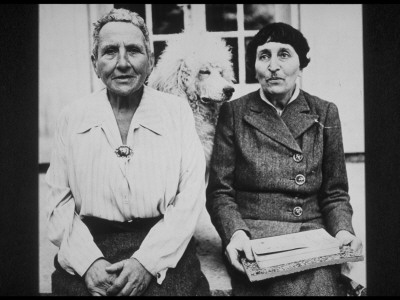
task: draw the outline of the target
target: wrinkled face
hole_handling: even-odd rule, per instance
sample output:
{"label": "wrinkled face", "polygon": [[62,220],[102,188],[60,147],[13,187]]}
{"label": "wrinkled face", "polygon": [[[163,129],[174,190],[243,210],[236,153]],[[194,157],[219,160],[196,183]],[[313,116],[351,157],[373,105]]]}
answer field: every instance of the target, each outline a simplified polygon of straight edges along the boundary
{"label": "wrinkled face", "polygon": [[291,94],[295,88],[296,80],[301,74],[299,57],[293,47],[288,44],[273,42],[268,42],[259,46],[258,46],[256,55],[255,68],[256,78],[259,82],[266,96],[271,95],[282,95]]}
{"label": "wrinkled face", "polygon": [[[204,104],[213,103],[222,103],[229,100],[232,96],[235,90],[233,84],[231,80],[225,78],[224,70],[220,67],[213,65],[209,64],[201,67],[199,71],[197,76],[196,85],[200,95],[200,99]],[[229,77],[228,73],[225,77]]]}
{"label": "wrinkled face", "polygon": [[128,96],[137,91],[142,87],[147,77],[150,73],[152,69],[153,61],[147,54],[143,35],[139,28],[130,23],[122,22],[110,22],[103,26],[99,34],[99,42],[97,59],[92,56],[92,62],[96,73],[106,86],[109,92],[117,96]]}

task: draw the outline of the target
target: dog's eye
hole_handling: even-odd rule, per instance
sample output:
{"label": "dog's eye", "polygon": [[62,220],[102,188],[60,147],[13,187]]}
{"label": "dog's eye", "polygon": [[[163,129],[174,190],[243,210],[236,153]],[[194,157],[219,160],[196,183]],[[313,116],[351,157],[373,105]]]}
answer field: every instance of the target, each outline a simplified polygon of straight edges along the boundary
{"label": "dog's eye", "polygon": [[210,75],[210,71],[208,70],[200,70],[199,73],[200,74]]}

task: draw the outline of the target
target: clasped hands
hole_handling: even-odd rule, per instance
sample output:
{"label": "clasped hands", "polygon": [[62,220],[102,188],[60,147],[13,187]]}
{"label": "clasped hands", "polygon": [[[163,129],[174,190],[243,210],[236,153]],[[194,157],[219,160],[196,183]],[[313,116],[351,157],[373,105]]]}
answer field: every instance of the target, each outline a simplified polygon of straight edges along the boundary
{"label": "clasped hands", "polygon": [[[254,256],[252,252],[249,236],[242,230],[237,230],[232,236],[230,242],[227,246],[225,250],[225,254],[232,266],[240,272],[245,273],[245,271],[240,261],[240,252],[244,253],[247,260],[254,261]],[[340,244],[340,247],[344,245],[349,245],[356,255],[361,255],[363,246],[361,240],[357,237],[349,232],[345,230],[341,230],[336,234],[335,238],[339,240]]]}
{"label": "clasped hands", "polygon": [[85,274],[84,277],[86,285],[90,293],[94,296],[138,296],[144,293],[150,283],[153,276],[143,267],[139,261],[134,258],[131,258],[112,264],[103,258],[100,258],[91,265]]}

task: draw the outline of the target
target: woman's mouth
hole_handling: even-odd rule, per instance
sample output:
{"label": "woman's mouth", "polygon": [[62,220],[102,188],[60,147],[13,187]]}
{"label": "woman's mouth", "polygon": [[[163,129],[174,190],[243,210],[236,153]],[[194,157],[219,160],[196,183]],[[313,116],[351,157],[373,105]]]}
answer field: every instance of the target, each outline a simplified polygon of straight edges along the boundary
{"label": "woman's mouth", "polygon": [[272,78],[268,78],[267,81],[267,82],[282,81],[285,79],[278,77],[270,77]]}
{"label": "woman's mouth", "polygon": [[125,75],[121,76],[114,77],[115,80],[127,80],[133,78],[133,76]]}

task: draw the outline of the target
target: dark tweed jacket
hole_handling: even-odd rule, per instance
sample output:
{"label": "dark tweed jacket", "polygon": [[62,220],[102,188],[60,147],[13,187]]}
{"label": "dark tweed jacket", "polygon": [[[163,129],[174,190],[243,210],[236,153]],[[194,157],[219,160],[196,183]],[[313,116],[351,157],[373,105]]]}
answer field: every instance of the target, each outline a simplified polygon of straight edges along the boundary
{"label": "dark tweed jacket", "polygon": [[[221,108],[217,125],[207,193],[207,209],[225,247],[235,231],[241,229],[246,231],[252,239],[289,233],[318,228],[325,228],[333,236],[342,228],[354,234],[351,220],[353,211],[349,201],[348,186],[339,115],[336,105],[300,90],[298,98],[287,106],[281,116],[260,98],[259,90],[235,100],[225,103]],[[301,180],[298,175],[303,175],[305,180]]]}

